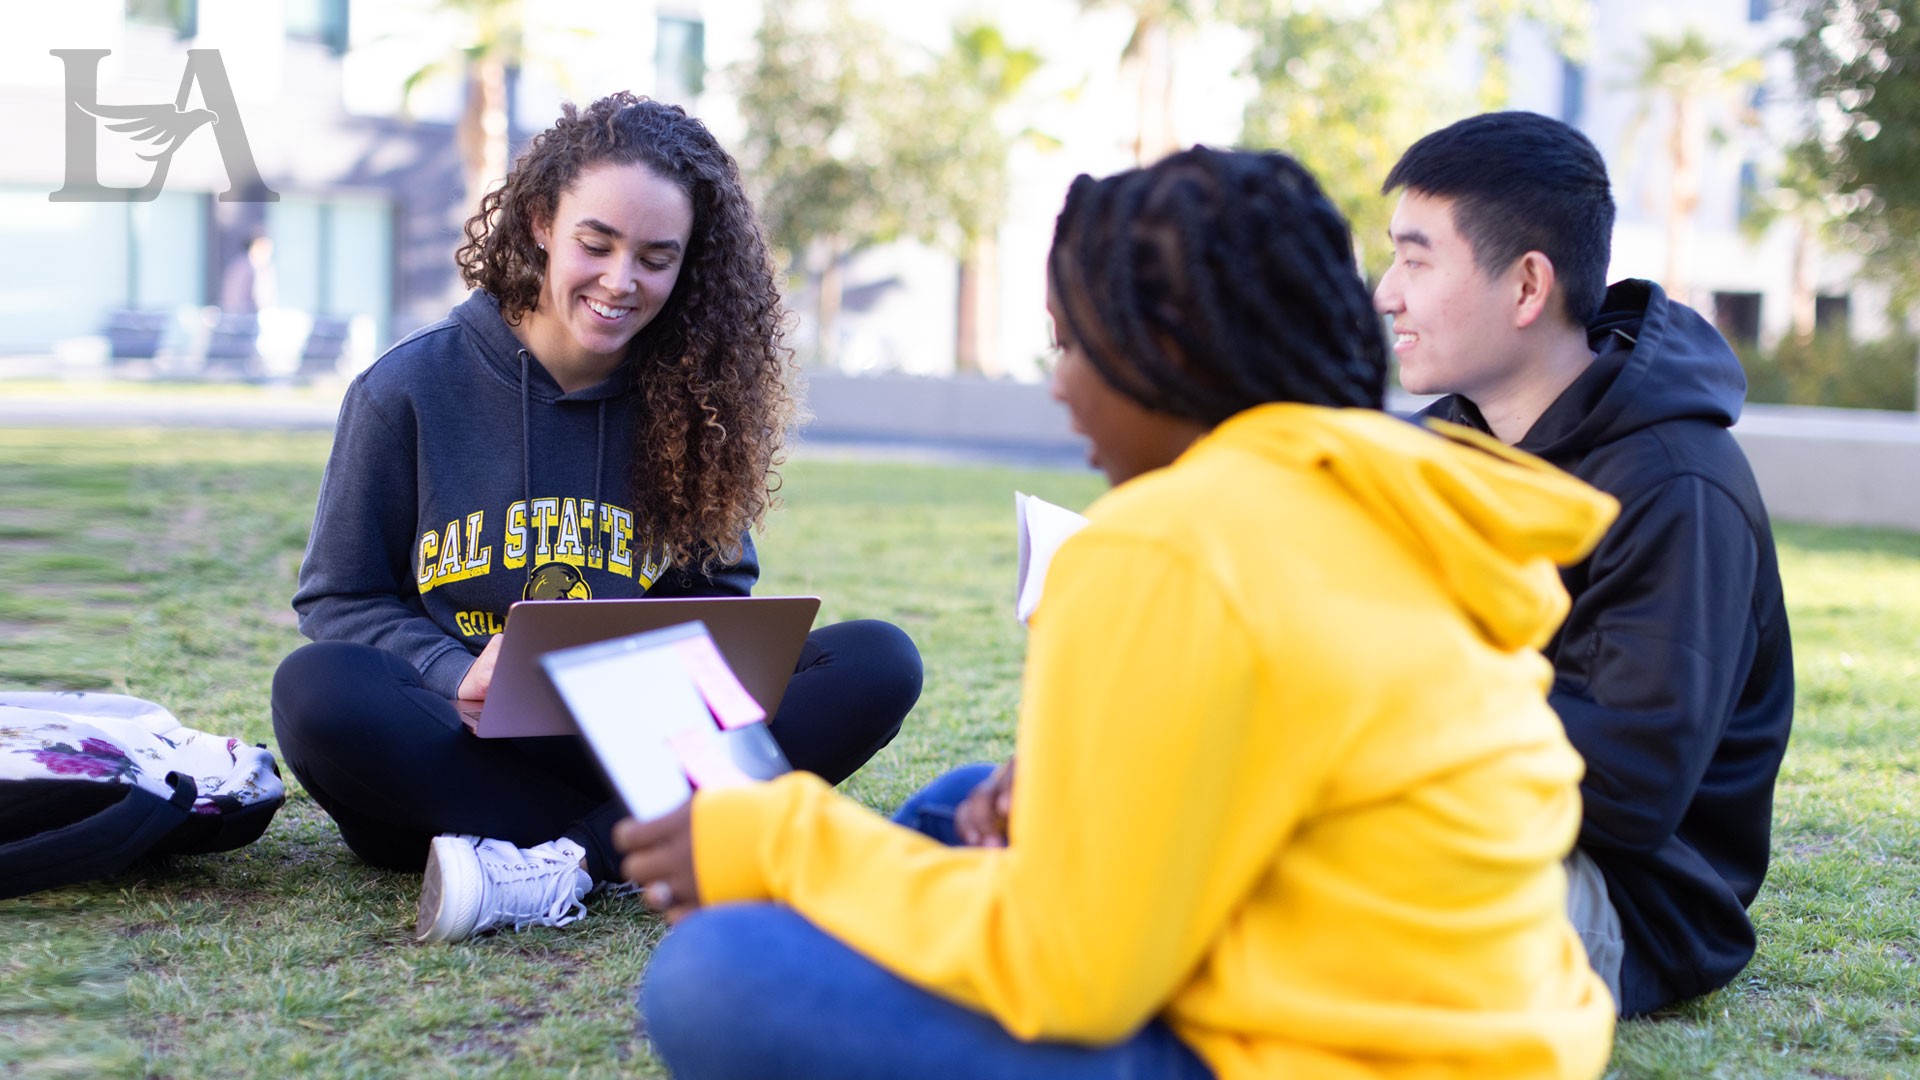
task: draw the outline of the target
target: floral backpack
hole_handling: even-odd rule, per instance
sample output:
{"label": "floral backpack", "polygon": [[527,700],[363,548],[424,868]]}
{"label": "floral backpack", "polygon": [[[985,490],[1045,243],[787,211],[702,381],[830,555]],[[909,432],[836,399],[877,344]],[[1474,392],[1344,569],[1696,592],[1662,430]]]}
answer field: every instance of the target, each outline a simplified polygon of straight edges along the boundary
{"label": "floral backpack", "polygon": [[274,757],[263,748],[186,728],[162,706],[132,697],[106,693],[0,691],[0,900],[116,873],[144,855],[208,853],[236,849],[260,837],[285,798]]}

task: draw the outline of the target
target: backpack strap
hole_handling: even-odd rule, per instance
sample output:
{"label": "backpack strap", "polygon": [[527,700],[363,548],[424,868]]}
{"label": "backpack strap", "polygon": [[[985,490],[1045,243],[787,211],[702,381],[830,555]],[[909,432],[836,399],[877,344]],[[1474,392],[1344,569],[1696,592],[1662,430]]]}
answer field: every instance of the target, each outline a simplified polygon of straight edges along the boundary
{"label": "backpack strap", "polygon": [[244,802],[232,796],[218,795],[211,799],[199,798],[195,809],[178,828],[160,841],[151,851],[157,855],[194,855],[231,851],[252,843],[264,833],[285,799],[277,795],[269,801]]}
{"label": "backpack strap", "polygon": [[169,773],[166,778],[173,789],[171,798],[162,798],[142,788],[128,785],[126,797],[85,819],[0,846],[0,899],[7,899],[47,889],[103,877],[119,872],[155,846],[189,816],[198,791],[193,778],[180,773]]}

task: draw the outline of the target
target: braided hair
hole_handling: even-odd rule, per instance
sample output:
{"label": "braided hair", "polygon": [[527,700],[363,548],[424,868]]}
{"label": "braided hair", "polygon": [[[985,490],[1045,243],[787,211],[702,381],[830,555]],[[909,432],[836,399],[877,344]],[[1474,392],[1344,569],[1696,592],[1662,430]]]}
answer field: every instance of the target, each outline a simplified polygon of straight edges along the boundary
{"label": "braided hair", "polygon": [[1358,271],[1347,224],[1310,174],[1285,154],[1194,148],[1149,166],[1097,180],[1083,174],[1074,181],[1058,219],[1049,264],[1052,286],[1071,335],[1106,382],[1145,408],[1214,426],[1242,410],[1271,401],[1377,408],[1383,403],[1387,366],[1383,329]]}

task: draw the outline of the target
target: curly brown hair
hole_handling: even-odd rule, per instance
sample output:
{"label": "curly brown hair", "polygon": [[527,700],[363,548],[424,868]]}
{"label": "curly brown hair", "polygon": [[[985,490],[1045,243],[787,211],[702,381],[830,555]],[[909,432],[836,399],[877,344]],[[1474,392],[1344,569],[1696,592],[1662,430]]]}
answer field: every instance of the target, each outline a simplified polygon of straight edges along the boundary
{"label": "curly brown hair", "polygon": [[682,270],[667,303],[628,345],[639,412],[629,480],[641,533],[677,564],[704,568],[741,559],[746,531],[763,524],[779,486],[785,436],[795,417],[793,352],[782,344],[784,317],[774,269],[757,215],[741,183],[736,163],[702,124],[679,107],[621,92],[595,101],[583,113],[568,103],[556,124],[534,137],[501,186],[487,193],[465,226],[466,242],[455,254],[465,283],[495,296],[508,323],[517,324],[538,302],[546,263],[531,233],[536,221],[551,222],[561,196],[586,170],[602,164],[641,164],[685,190],[693,206],[693,228]]}

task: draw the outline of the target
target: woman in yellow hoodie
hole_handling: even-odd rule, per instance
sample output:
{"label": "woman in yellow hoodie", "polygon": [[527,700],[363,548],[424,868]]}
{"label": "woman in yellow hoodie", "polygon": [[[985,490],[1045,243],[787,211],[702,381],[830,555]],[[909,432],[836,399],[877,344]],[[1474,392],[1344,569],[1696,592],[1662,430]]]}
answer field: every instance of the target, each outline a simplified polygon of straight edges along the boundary
{"label": "woman in yellow hoodie", "polygon": [[[1567,605],[1554,565],[1583,555],[1615,513],[1607,497],[1465,429],[1423,430],[1381,413],[1386,353],[1344,222],[1305,170],[1284,156],[1194,149],[1142,170],[1074,182],[1056,227],[1048,302],[1060,351],[1053,386],[1114,486],[1056,555],[1032,627],[1005,844],[952,847],[876,816],[805,774],[750,788],[702,792],[673,816],[616,830],[627,876],[678,924],[656,951],[641,1001],[657,1050],[682,1080],[722,1077],[1596,1077],[1609,1057],[1613,1007],[1566,919],[1563,859],[1576,835],[1580,765],[1544,697],[1551,671],[1539,653]],[[981,778],[978,770],[945,781],[946,802]]]}

